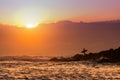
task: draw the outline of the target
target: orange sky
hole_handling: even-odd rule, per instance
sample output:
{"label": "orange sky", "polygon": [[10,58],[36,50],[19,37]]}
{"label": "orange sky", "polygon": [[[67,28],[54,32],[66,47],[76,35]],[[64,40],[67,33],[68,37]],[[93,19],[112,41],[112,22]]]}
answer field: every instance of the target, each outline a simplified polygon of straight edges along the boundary
{"label": "orange sky", "polygon": [[[0,24],[1,22],[0,29],[0,55],[40,55],[51,56],[68,55],[72,55],[79,52],[83,47],[87,48],[91,51],[99,51],[105,49],[118,47],[120,45],[119,30],[120,32],[119,24],[114,24],[112,23],[111,25],[107,24],[96,24],[96,25],[88,23],[89,24],[83,24],[79,23],[81,21],[86,22],[90,22],[116,20],[120,19],[120,0],[0,0]],[[73,21],[73,22],[65,21],[63,20],[68,20]],[[42,23],[47,23],[45,24],[40,24]],[[59,22],[59,21],[63,21],[64,22]],[[75,22],[79,22],[77,23],[73,23]]]}
{"label": "orange sky", "polygon": [[120,43],[120,36],[119,38],[120,31],[119,33],[120,28],[120,24],[115,23],[109,24],[100,23],[94,24],[86,23],[88,24],[66,22],[62,22],[60,23],[41,25],[38,27],[30,29],[24,28],[11,27],[3,26],[0,27],[0,55],[8,56],[9,55],[18,55],[22,56],[24,55],[47,56],[68,56],[76,54],[81,52],[82,48],[86,48],[90,51],[88,52],[99,52],[99,51],[111,48],[115,48],[119,47]]}

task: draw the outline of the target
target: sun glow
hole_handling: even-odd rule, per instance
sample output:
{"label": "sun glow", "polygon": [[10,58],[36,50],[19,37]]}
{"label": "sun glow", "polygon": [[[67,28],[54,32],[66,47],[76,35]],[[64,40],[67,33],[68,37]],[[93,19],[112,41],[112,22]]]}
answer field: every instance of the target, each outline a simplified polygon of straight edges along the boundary
{"label": "sun glow", "polygon": [[26,24],[26,28],[34,28],[38,26],[35,24]]}
{"label": "sun glow", "polygon": [[42,14],[43,13],[35,9],[29,8],[25,8],[23,9],[19,9],[16,13],[15,18],[16,24],[20,26],[20,27],[31,28],[36,28],[39,24],[43,22],[44,20],[42,16],[45,16]]}

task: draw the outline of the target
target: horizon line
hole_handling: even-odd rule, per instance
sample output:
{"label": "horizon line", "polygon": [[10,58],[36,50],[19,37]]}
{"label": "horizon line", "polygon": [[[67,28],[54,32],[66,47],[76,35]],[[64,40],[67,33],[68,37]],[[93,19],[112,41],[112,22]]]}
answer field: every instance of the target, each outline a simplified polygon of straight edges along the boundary
{"label": "horizon line", "polygon": [[[37,26],[44,24],[55,24],[65,22],[78,23],[94,23],[107,22],[120,22],[120,19],[109,19],[111,20],[106,20],[94,21],[84,21],[80,20],[82,21],[78,21],[66,20],[61,20],[54,22],[47,22],[39,23]],[[20,25],[14,24],[4,23],[0,23],[0,25],[7,26],[18,26]]]}

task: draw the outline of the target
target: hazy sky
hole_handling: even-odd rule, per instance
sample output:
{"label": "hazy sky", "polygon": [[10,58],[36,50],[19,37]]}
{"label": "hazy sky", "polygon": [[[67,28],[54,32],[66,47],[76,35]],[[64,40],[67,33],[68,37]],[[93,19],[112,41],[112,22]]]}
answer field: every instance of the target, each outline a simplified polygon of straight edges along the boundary
{"label": "hazy sky", "polygon": [[[94,21],[109,20],[113,20],[120,19],[120,0],[0,0],[0,52],[0,56],[3,55],[54,55],[72,55],[76,53],[81,51],[82,48],[86,48],[91,52],[101,51],[101,50],[118,47],[120,44],[120,24],[115,22],[116,23],[108,24],[80,24],[72,23],[63,21],[63,24],[59,23],[59,22],[55,24],[37,25],[40,23],[48,23],[55,22],[60,20],[64,20],[81,21],[90,21],[90,22]],[[17,25],[17,27],[14,27],[10,25]],[[9,25],[2,25],[4,24],[11,24]],[[18,28],[18,27],[22,27],[23,28]]]}
{"label": "hazy sky", "polygon": [[61,23],[51,24],[42,25],[36,28],[30,29],[4,26],[0,26],[0,56],[5,55],[3,56],[14,55],[20,55],[20,56],[25,55],[29,55],[48,56],[69,56],[73,55],[77,53],[80,53],[83,48],[89,49],[87,50],[90,52],[97,52],[108,49],[113,48],[118,48],[120,45],[120,22],[118,23],[112,23],[112,22],[108,24],[102,23],[88,24],[90,23],[85,24],[77,23],[72,23],[64,24],[65,22]]}
{"label": "hazy sky", "polygon": [[60,20],[64,20],[69,19],[75,21],[83,20],[84,21],[91,21],[115,19],[120,19],[120,0],[0,0],[0,22],[3,23],[16,24],[20,24],[22,25],[32,23],[34,24],[42,22],[52,22]]}

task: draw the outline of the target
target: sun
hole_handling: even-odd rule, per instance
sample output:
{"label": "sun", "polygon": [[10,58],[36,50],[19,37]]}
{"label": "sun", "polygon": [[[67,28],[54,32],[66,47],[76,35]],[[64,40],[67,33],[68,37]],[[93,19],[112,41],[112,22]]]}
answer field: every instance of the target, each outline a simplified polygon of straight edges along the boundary
{"label": "sun", "polygon": [[38,26],[35,24],[26,24],[26,28],[34,28]]}

